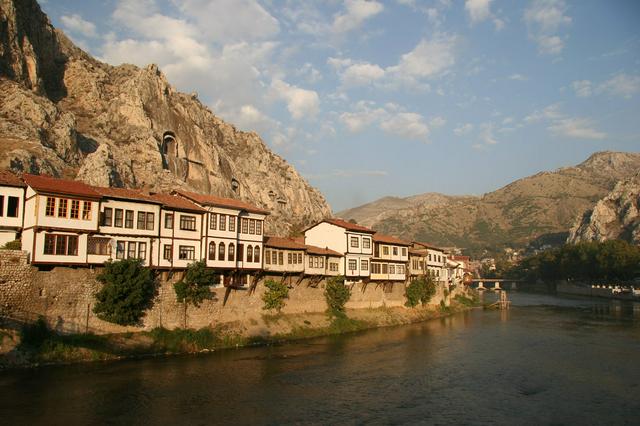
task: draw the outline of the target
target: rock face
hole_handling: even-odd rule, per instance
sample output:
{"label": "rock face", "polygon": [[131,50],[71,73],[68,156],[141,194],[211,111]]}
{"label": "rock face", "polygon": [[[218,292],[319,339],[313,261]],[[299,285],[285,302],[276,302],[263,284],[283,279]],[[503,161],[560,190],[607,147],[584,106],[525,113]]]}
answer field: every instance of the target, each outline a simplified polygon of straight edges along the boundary
{"label": "rock face", "polygon": [[0,0],[0,164],[0,168],[78,178],[92,184],[134,187],[165,191],[181,188],[245,200],[272,211],[267,224],[267,232],[285,233],[330,215],[330,208],[321,193],[312,187],[283,159],[270,151],[256,133],[239,131],[216,116],[194,96],[177,92],[154,64],[143,69],[130,65],[112,66],[99,62],[78,48],[61,32],[53,27],[35,0]]}
{"label": "rock face", "polygon": [[634,176],[618,183],[612,191],[596,203],[592,209],[587,210],[571,229],[567,242],[574,243],[582,241],[602,241],[614,239],[622,239],[635,244],[640,244],[640,172]]}
{"label": "rock face", "polygon": [[576,217],[613,189],[617,182],[635,174],[640,168],[640,153],[599,152],[575,167],[562,168],[552,172],[543,172],[516,181],[495,191],[479,196],[450,197],[439,194],[426,194],[400,199],[388,198],[336,214],[346,219],[354,219],[359,223],[407,239],[421,240],[444,246],[454,245],[465,248],[468,253],[479,256],[486,250],[490,252],[500,251],[504,247],[524,247],[533,240],[563,242]]}

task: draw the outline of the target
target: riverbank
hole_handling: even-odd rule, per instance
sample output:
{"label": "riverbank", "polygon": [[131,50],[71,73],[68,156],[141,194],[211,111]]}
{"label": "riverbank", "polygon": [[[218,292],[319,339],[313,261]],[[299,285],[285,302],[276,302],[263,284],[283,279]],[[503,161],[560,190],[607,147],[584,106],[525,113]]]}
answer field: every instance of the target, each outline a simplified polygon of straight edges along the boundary
{"label": "riverbank", "polygon": [[236,321],[198,329],[172,329],[158,328],[148,331],[106,334],[59,334],[49,328],[43,320],[19,329],[0,329],[1,348],[0,363],[1,369],[36,367],[46,365],[99,361],[109,361],[131,358],[200,353],[235,348],[279,344],[304,339],[356,332],[369,329],[409,324],[445,317],[480,305],[479,300],[457,296],[448,307],[433,305],[413,308],[391,307],[348,309],[345,317],[330,319],[325,313],[267,314],[258,319],[253,318],[246,322]]}

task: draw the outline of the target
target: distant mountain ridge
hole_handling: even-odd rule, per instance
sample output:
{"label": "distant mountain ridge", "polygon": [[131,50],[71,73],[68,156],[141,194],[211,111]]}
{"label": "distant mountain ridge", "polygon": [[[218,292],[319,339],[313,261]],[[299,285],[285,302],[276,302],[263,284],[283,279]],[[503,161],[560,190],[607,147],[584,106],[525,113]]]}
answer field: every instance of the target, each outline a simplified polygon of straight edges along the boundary
{"label": "distant mountain ridge", "polygon": [[598,152],[577,166],[561,168],[550,172],[542,172],[515,181],[495,191],[479,196],[449,196],[442,194],[430,193],[404,198],[386,197],[368,204],[336,213],[340,218],[355,220],[359,223],[406,239],[421,240],[444,246],[456,246],[466,248],[471,254],[480,255],[483,251],[496,252],[505,247],[522,247],[537,238],[550,238],[563,241],[577,217],[613,189],[617,182],[633,175],[640,169],[640,153]]}

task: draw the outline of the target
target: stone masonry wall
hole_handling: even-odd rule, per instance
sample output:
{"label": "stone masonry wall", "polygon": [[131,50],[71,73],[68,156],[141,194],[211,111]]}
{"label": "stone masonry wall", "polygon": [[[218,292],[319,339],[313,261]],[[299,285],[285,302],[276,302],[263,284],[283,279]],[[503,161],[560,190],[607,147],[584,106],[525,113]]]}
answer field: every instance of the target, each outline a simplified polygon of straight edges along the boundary
{"label": "stone masonry wall", "polygon": [[[263,310],[262,296],[265,290],[264,281],[270,278],[281,281],[280,276],[263,276],[253,290],[214,288],[215,297],[202,303],[198,308],[189,305],[185,313],[184,305],[176,301],[173,284],[181,278],[181,271],[173,274],[163,273],[159,275],[158,294],[154,300],[153,306],[146,314],[140,327],[123,327],[100,320],[93,312],[95,296],[101,285],[95,278],[101,269],[56,267],[49,271],[41,270],[28,264],[26,253],[19,251],[0,251],[0,316],[22,321],[33,321],[39,316],[44,316],[52,327],[61,332],[92,332],[96,334],[148,330],[161,326],[170,329],[180,327],[198,328],[225,323],[246,323],[259,321],[267,312]],[[403,307],[405,302],[405,284],[384,285],[369,283],[352,285],[352,295],[346,306],[350,309],[389,307]],[[325,281],[317,283],[295,277],[288,277],[286,283],[290,286],[289,297],[283,310],[284,314],[321,313],[327,309],[323,293]],[[443,298],[443,290],[439,289],[431,303],[438,304]]]}

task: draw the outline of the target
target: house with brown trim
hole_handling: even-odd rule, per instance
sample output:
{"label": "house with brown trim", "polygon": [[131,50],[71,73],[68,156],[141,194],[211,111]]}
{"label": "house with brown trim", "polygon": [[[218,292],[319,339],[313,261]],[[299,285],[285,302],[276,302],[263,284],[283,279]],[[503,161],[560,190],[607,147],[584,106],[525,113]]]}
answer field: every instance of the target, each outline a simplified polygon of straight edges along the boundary
{"label": "house with brown trim", "polygon": [[26,185],[19,177],[12,173],[7,171],[0,171],[0,246],[12,241],[19,239],[23,228],[23,213]]}
{"label": "house with brown trim", "polygon": [[410,248],[411,253],[410,258],[410,274],[413,276],[429,274],[436,282],[444,282],[448,281],[447,261],[447,256],[443,249],[427,243],[419,242],[413,242]]}
{"label": "house with brown trim", "polygon": [[395,282],[405,282],[407,279],[407,267],[409,260],[409,249],[412,243],[401,240],[395,237],[379,233],[373,235],[374,253],[371,262],[371,280]]}
{"label": "house with brown trim", "polygon": [[264,270],[268,272],[273,272],[285,274],[305,274],[306,246],[289,238],[278,237],[274,236],[264,237]]}

